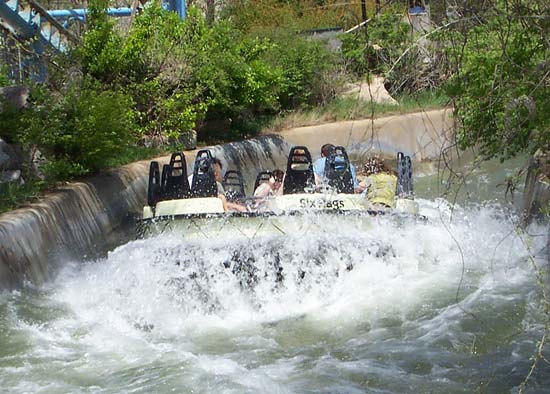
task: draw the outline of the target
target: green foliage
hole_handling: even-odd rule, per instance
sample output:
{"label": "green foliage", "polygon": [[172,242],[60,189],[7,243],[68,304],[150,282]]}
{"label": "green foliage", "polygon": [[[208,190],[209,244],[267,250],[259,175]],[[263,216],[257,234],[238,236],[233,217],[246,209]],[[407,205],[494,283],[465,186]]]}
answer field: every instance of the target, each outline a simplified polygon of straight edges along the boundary
{"label": "green foliage", "polygon": [[534,3],[518,1],[514,9],[506,9],[504,1],[498,1],[492,8],[483,14],[484,22],[461,30],[457,29],[448,33],[445,38],[451,43],[461,39],[461,47],[451,47],[450,56],[460,61],[457,71],[447,86],[448,95],[453,97],[457,116],[461,122],[457,140],[461,148],[477,147],[484,158],[498,157],[503,160],[512,157],[521,152],[533,153],[538,149],[548,150],[550,146],[549,116],[550,108],[550,86],[548,80],[550,51],[547,41],[550,31],[548,24],[537,16],[543,10]]}
{"label": "green foliage", "polygon": [[83,38],[83,43],[76,51],[85,74],[99,82],[104,88],[124,91],[133,98],[133,106],[127,109],[132,111],[142,135],[163,138],[177,137],[180,133],[193,128],[197,115],[201,110],[201,105],[195,106],[191,103],[197,98],[182,82],[185,67],[179,67],[177,57],[179,45],[183,40],[183,33],[182,23],[175,14],[164,11],[158,7],[150,6],[136,19],[126,39],[117,31],[110,20],[98,18]]}
{"label": "green foliage", "polygon": [[31,93],[30,99],[31,105],[21,114],[17,127],[17,141],[27,147],[35,146],[49,159],[44,169],[49,180],[60,180],[97,171],[105,167],[110,159],[123,151],[127,145],[134,143],[132,113],[127,110],[131,105],[131,100],[126,94],[110,91],[101,91],[92,86],[71,85],[64,91],[53,95],[43,86],[36,86]]}
{"label": "green foliage", "polygon": [[8,86],[10,82],[8,76],[8,66],[4,64],[0,64],[0,87],[7,86]]}
{"label": "green foliage", "polygon": [[20,112],[13,105],[13,104],[6,100],[1,100],[0,105],[2,109],[0,112],[0,136],[9,143],[16,143],[18,139],[17,133],[20,126]]}
{"label": "green foliage", "polygon": [[378,15],[369,23],[363,29],[359,29],[354,33],[342,35],[342,53],[350,71],[360,77],[369,73],[375,73],[380,74],[386,72],[404,51],[411,42],[410,31],[410,25],[404,22],[402,14],[389,12]]}
{"label": "green foliage", "polygon": [[330,74],[337,74],[337,58],[325,46],[322,42],[316,41],[294,33],[280,34],[272,38],[275,44],[265,56],[269,64],[281,70],[282,74],[279,95],[279,102],[282,109],[290,109],[302,106],[325,102],[332,97],[333,88]]}
{"label": "green foliage", "polygon": [[122,40],[114,31],[114,26],[112,22],[106,21],[103,25],[99,26],[95,29],[88,31],[85,35],[82,41],[82,46],[76,49],[76,53],[81,59],[83,72],[99,80],[109,82],[117,76],[123,68],[118,51],[122,44]]}
{"label": "green foliage", "polygon": [[15,182],[7,182],[5,183],[0,183],[0,213],[14,209],[21,205],[22,202],[31,200],[37,198],[44,185],[42,182],[27,182],[23,184]]}
{"label": "green foliage", "polygon": [[108,6],[108,0],[93,0],[89,2],[89,14],[87,18],[88,31],[83,35],[81,45],[75,49],[76,58],[80,59],[82,67],[83,73],[103,81],[111,81],[119,73],[123,70],[125,65],[121,63],[122,58],[118,55],[122,44],[122,38],[115,32],[115,24],[113,20],[109,19],[104,11]]}
{"label": "green foliage", "polygon": [[272,68],[261,59],[262,53],[269,49],[269,43],[261,40],[245,39],[240,32],[223,22],[208,26],[203,16],[194,8],[189,9],[187,18],[182,22],[175,13],[166,11],[155,5],[150,5],[136,19],[126,38],[121,37],[107,21],[86,34],[83,45],[77,52],[86,73],[106,86],[121,88],[134,98],[134,112],[141,134],[147,139],[163,142],[176,141],[181,135],[190,131],[206,117],[234,117],[247,110],[269,110],[277,108],[277,94],[281,71]]}
{"label": "green foliage", "polygon": [[242,124],[239,119],[326,100],[331,93],[325,81],[337,62],[320,42],[314,42],[295,34],[273,34],[269,36],[246,36],[225,20],[209,25],[197,9],[190,8],[184,21],[179,20],[175,14],[151,4],[138,17],[124,40],[107,21],[98,24],[86,34],[83,45],[77,52],[86,73],[106,86],[122,89],[133,97],[135,117],[142,135],[147,139],[162,141],[177,141],[180,135],[191,130],[204,119],[236,119],[235,124]]}
{"label": "green foliage", "polygon": [[242,36],[240,32],[232,28],[226,22],[222,22],[213,26],[205,39],[208,49],[202,62],[196,65],[197,73],[195,83],[204,86],[204,98],[211,112],[218,116],[234,116],[249,108],[269,109],[277,106],[277,89],[280,82],[280,70],[271,67],[262,60],[262,55],[272,47],[268,41],[257,39],[248,39]]}

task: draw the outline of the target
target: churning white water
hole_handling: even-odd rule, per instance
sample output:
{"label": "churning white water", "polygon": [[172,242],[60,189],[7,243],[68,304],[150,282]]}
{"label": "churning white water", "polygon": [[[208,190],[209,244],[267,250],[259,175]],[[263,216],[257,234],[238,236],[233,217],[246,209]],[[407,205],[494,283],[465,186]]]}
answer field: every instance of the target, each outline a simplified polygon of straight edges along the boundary
{"label": "churning white water", "polygon": [[[426,393],[517,392],[529,372],[546,320],[536,265],[545,270],[544,259],[531,257],[545,247],[547,228],[533,226],[527,233],[516,230],[516,219],[498,205],[479,205],[452,209],[444,200],[420,201],[420,210],[427,220],[405,220],[379,216],[363,229],[352,227],[345,217],[312,214],[302,218],[310,224],[306,232],[275,237],[235,240],[214,239],[185,241],[176,233],[132,241],[110,252],[107,258],[95,262],[69,264],[52,283],[43,288],[0,294],[0,386],[5,393]],[[550,366],[542,359],[526,385],[527,393],[550,391]]]}

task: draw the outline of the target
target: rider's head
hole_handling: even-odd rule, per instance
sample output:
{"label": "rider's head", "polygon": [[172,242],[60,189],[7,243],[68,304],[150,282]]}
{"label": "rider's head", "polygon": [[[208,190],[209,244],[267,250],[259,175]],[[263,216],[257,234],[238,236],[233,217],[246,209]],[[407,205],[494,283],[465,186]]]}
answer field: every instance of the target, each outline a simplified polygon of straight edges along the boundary
{"label": "rider's head", "polygon": [[274,180],[274,185],[273,185],[275,189],[278,189],[282,184],[284,176],[284,172],[282,170],[276,169],[272,172],[273,182]]}
{"label": "rider's head", "polygon": [[334,147],[334,145],[329,143],[325,144],[321,147],[321,156],[324,157],[328,157],[331,151]]}
{"label": "rider's head", "polygon": [[388,171],[388,169],[383,159],[376,157],[370,157],[363,165],[363,174],[367,176],[375,174],[382,172]]}

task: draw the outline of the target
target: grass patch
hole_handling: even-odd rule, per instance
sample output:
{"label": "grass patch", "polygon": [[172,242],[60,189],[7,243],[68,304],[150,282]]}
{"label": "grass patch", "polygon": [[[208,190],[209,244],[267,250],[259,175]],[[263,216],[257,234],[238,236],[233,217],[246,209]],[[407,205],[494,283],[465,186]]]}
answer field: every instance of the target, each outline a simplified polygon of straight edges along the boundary
{"label": "grass patch", "polygon": [[12,182],[0,183],[0,213],[6,212],[20,207],[24,204],[37,199],[41,193],[47,186],[46,182],[38,181],[33,182],[27,182],[23,184]]}
{"label": "grass patch", "polygon": [[398,105],[369,102],[364,102],[352,97],[346,97],[338,98],[323,106],[310,109],[296,111],[284,114],[274,118],[271,122],[264,130],[278,131],[289,128],[314,125],[330,122],[364,119],[375,117],[403,114],[425,110],[441,108],[447,105],[448,99],[441,91],[430,91],[428,92],[423,92],[415,96],[403,95],[396,98]]}

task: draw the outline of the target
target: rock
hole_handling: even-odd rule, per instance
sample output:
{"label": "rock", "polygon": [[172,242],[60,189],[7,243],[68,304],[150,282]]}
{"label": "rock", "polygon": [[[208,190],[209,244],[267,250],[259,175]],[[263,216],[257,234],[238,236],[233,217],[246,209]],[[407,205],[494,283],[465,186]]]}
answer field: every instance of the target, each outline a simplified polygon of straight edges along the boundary
{"label": "rock", "polygon": [[22,160],[20,156],[19,156],[14,148],[0,137],[0,171],[13,170],[21,169],[22,165]]}
{"label": "rock", "polygon": [[30,175],[34,178],[42,180],[45,180],[46,177],[43,170],[44,166],[48,161],[43,155],[37,148],[33,147],[29,153],[28,151],[28,158],[30,165]]}
{"label": "rock", "polygon": [[186,150],[191,150],[196,149],[197,145],[197,133],[194,129],[190,131],[181,135],[180,134],[179,143],[183,145],[183,149]]}
{"label": "rock", "polygon": [[21,170],[7,170],[5,171],[1,171],[0,174],[0,183],[13,182],[18,182],[22,184],[25,182],[21,176]]}
{"label": "rock", "polygon": [[28,103],[27,100],[30,92],[28,87],[22,86],[12,86],[8,87],[0,87],[0,97],[5,100],[12,105],[17,109],[21,109],[27,107]]}
{"label": "rock", "polygon": [[[0,181],[7,182],[22,180],[21,175],[21,170],[23,166],[23,159],[21,154],[15,148],[0,137]],[[29,94],[29,88],[22,86],[13,86],[9,87],[0,87],[0,111],[2,110],[2,106],[5,102],[12,106],[17,110],[24,108],[28,105],[27,101]]]}
{"label": "rock", "polygon": [[397,101],[390,96],[385,87],[383,78],[375,75],[370,83],[363,82],[352,84],[348,84],[345,86],[346,90],[343,94],[344,97],[354,97],[365,102],[373,102],[382,104],[399,105]]}

